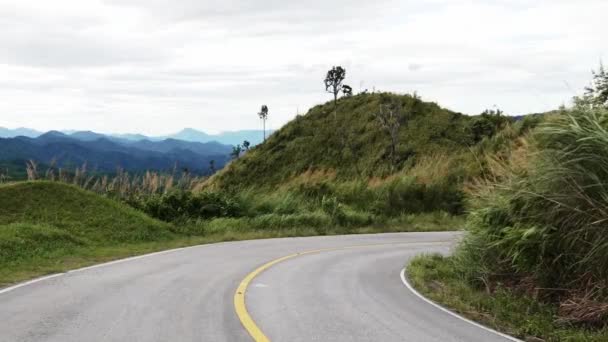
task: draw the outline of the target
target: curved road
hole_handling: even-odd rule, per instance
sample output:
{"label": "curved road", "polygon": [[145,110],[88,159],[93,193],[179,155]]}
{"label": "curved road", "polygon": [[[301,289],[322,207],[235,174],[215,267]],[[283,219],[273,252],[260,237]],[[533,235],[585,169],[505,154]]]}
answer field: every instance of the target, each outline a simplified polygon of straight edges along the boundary
{"label": "curved road", "polygon": [[430,305],[416,296],[405,287],[400,278],[400,271],[411,256],[425,252],[447,253],[458,237],[458,233],[443,232],[439,233],[414,233],[275,239],[223,243],[193,247],[72,272],[11,290],[0,294],[0,341],[251,341],[250,337],[235,312],[233,300],[235,291],[245,276],[264,263],[290,254],[312,250],[368,245],[364,247],[328,250],[298,256],[276,264],[252,280],[246,293],[246,303],[248,312],[259,328],[273,341],[507,341],[505,338],[456,318]]}

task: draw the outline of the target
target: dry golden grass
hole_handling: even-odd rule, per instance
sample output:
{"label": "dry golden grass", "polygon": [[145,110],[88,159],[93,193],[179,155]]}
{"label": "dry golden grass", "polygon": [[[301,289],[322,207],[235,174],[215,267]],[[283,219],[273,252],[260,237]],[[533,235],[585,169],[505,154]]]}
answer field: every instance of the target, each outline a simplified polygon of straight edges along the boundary
{"label": "dry golden grass", "polygon": [[86,163],[72,171],[60,168],[56,168],[53,161],[44,173],[38,171],[38,164],[34,161],[28,161],[26,170],[29,181],[40,180],[57,181],[78,186],[78,187],[101,194],[113,194],[123,198],[134,195],[164,194],[175,188],[183,190],[191,190],[202,189],[204,184],[208,179],[208,177],[193,176],[188,173],[175,174],[175,172],[170,174],[148,171],[143,174],[131,174],[121,169],[118,170],[116,175],[112,176],[104,175],[101,176],[89,174]]}
{"label": "dry golden grass", "polygon": [[326,182],[331,182],[335,180],[337,175],[336,171],[332,169],[313,170],[308,170],[293,177],[287,181],[282,184],[279,188],[281,190],[286,190],[301,186],[302,185],[312,185],[321,183]]}
{"label": "dry golden grass", "polygon": [[472,179],[464,183],[464,189],[467,194],[474,196],[494,190],[492,185],[503,184],[516,175],[523,175],[529,170],[530,162],[537,152],[530,142],[530,137],[527,135],[520,138],[514,139],[511,147],[503,153],[491,154],[487,153],[481,156],[486,172],[479,176]]}
{"label": "dry golden grass", "polygon": [[415,177],[419,183],[430,184],[437,180],[448,178],[455,167],[458,167],[457,163],[460,156],[460,154],[450,154],[439,153],[435,154],[430,154],[421,156],[413,167],[405,172],[406,175]]}
{"label": "dry golden grass", "polygon": [[392,182],[401,177],[406,177],[415,178],[418,183],[425,184],[431,184],[447,178],[454,174],[454,169],[463,167],[463,156],[466,152],[461,152],[449,154],[440,152],[438,153],[423,155],[417,159],[416,163],[411,167],[407,167],[393,174],[386,177],[370,177],[367,181],[369,187],[373,189]]}

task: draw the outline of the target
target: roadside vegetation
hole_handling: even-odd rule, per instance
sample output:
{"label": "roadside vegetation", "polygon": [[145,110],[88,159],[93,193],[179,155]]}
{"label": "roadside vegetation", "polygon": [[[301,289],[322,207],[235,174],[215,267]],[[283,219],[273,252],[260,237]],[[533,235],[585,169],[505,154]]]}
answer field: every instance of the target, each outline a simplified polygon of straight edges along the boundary
{"label": "roadside vegetation", "polygon": [[425,296],[459,314],[497,330],[530,342],[550,341],[589,342],[602,342],[608,340],[608,329],[570,324],[559,319],[559,307],[550,302],[541,300],[533,294],[515,290],[507,283],[495,283],[490,293],[481,287],[472,286],[470,280],[463,276],[462,265],[458,259],[438,255],[424,256],[414,258],[407,268],[407,276],[412,285]]}
{"label": "roadside vegetation", "polygon": [[0,287],[19,281],[46,274],[59,272],[109,260],[171,248],[214,242],[261,238],[400,231],[444,230],[462,226],[462,220],[446,214],[405,215],[381,223],[375,222],[371,223],[365,218],[360,221],[338,224],[329,213],[322,211],[288,214],[287,208],[284,214],[262,214],[249,217],[231,217],[231,210],[245,210],[237,204],[205,193],[195,195],[182,190],[176,190],[151,201],[145,209],[161,219],[157,219],[121,201],[81,189],[77,186],[56,181],[32,181],[0,185]]}
{"label": "roadside vegetation", "polygon": [[472,317],[518,336],[554,341],[608,341],[608,173],[608,75],[600,69],[586,95],[576,99],[574,108],[562,110],[551,116],[507,155],[490,157],[487,161],[490,173],[469,184],[470,213],[467,217],[467,237],[451,257],[430,256],[417,259],[410,265],[408,274],[417,287],[432,298]]}

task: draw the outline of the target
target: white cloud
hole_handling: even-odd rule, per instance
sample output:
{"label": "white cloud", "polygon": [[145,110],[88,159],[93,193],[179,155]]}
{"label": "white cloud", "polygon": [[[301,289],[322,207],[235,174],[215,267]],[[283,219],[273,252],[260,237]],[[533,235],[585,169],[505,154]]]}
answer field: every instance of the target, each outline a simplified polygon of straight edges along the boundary
{"label": "white cloud", "polygon": [[0,0],[0,108],[0,126],[27,126],[43,130],[69,128],[119,132],[168,133],[186,126],[212,131],[259,127],[256,111],[263,102],[271,108],[270,125],[278,127],[306,108],[329,99],[323,88],[322,79],[329,66],[340,64],[347,68],[347,81],[356,91],[363,88],[402,92],[418,91],[423,97],[460,112],[477,113],[494,105],[514,114],[549,110],[567,101],[590,79],[590,71],[607,52],[603,33],[608,32],[608,2],[601,0],[568,1],[564,0],[435,0],[431,1],[363,0],[312,1],[242,0],[150,0],[72,1]]}

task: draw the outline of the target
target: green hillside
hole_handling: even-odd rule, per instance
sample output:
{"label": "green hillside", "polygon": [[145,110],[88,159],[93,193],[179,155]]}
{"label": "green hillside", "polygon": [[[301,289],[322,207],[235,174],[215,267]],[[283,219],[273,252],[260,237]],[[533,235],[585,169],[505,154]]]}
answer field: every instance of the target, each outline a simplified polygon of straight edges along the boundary
{"label": "green hillside", "polygon": [[108,244],[118,242],[132,242],[151,241],[168,237],[170,233],[168,225],[148,217],[142,213],[118,202],[110,200],[72,186],[54,182],[26,182],[0,186],[0,225],[5,225],[19,223],[36,224],[43,224],[70,235],[82,242],[94,244]]}
{"label": "green hillside", "polygon": [[169,224],[153,219],[124,204],[75,187],[57,182],[24,182],[0,186],[0,285],[21,279],[127,255],[136,252],[135,248],[126,246],[143,245],[167,240],[173,237]]}
{"label": "green hillside", "polygon": [[[432,155],[450,154],[465,150],[481,141],[485,137],[490,136],[503,127],[509,119],[501,115],[468,116],[442,108],[434,103],[425,102],[414,96],[382,93],[378,94],[363,94],[339,99],[336,106],[331,102],[314,107],[305,115],[297,117],[275,133],[263,144],[256,147],[228,166],[211,181],[213,185],[225,189],[240,187],[277,185],[304,173],[324,171],[333,177],[344,180],[388,176],[396,171],[413,166],[418,161]],[[391,160],[391,137],[374,116],[386,105],[394,105],[400,112],[396,158]]]}

